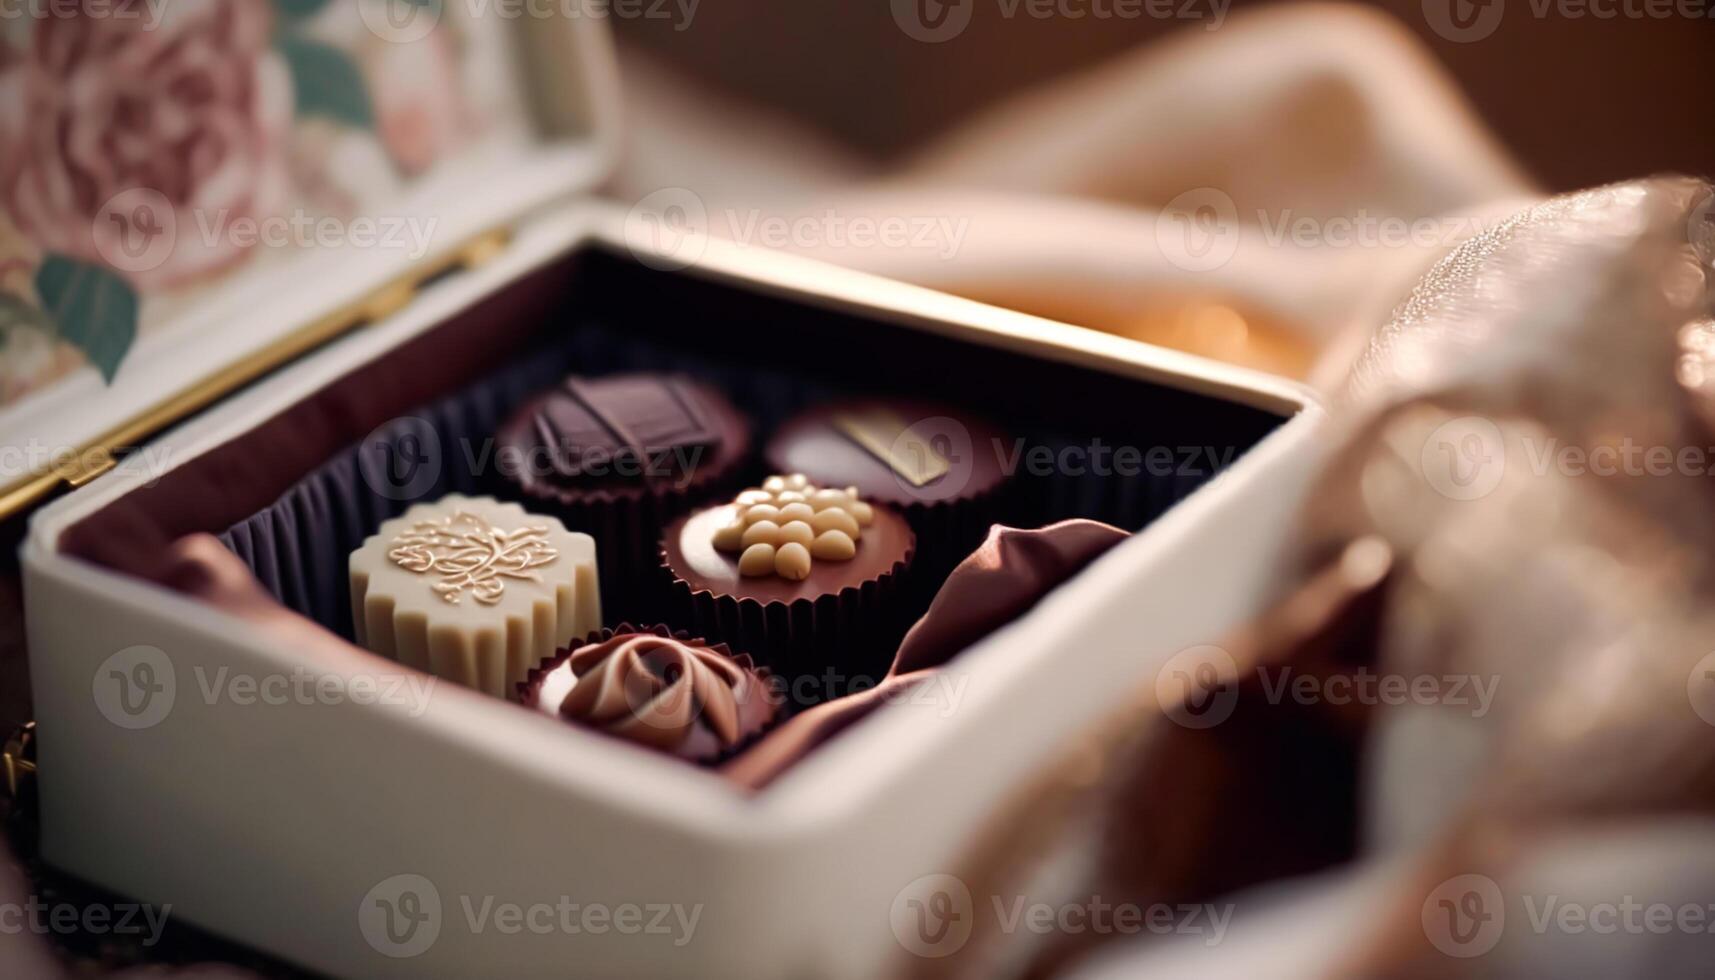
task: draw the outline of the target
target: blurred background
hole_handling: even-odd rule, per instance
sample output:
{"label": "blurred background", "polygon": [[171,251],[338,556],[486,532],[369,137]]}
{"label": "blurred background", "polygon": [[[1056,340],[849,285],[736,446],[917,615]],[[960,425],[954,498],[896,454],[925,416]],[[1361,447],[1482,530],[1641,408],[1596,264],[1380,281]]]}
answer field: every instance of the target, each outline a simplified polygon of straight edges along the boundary
{"label": "blurred background", "polygon": [[[1441,254],[1527,204],[1558,192],[1666,172],[1701,174],[1715,170],[1715,131],[1704,124],[1704,66],[1715,49],[1715,20],[1696,2],[1655,9],[1622,0],[1391,0],[1363,5],[1077,0],[771,4],[751,0],[615,20],[624,66],[628,151],[610,192],[637,201],[666,188],[690,188],[712,210],[759,207],[766,213],[935,217],[959,223],[960,241],[945,254],[813,245],[796,251],[961,295],[1317,383],[1333,384],[1353,349]],[[1391,220],[1414,230],[1405,245],[1339,241],[1341,218],[1373,231]],[[1165,237],[1232,235],[1219,262],[1173,253]],[[1292,222],[1311,222],[1302,238],[1282,234]]]}
{"label": "blurred background", "polygon": [[[1200,25],[1153,18],[1004,17],[994,3],[976,5],[965,31],[945,43],[922,44],[902,32],[885,2],[843,3],[836,0],[728,0],[698,6],[692,30],[678,30],[672,21],[642,18],[614,21],[627,56],[650,58],[725,96],[766,108],[879,165],[908,153],[956,122],[1000,100],[1114,58],[1178,29],[1201,30]],[[1451,74],[1481,117],[1533,178],[1553,192],[1666,170],[1715,172],[1715,127],[1708,125],[1708,67],[1715,54],[1715,19],[1507,16],[1480,42],[1451,41],[1432,30],[1419,0],[1378,0],[1362,5],[1389,16],[1419,40]],[[1229,15],[1281,4],[1234,0]]]}

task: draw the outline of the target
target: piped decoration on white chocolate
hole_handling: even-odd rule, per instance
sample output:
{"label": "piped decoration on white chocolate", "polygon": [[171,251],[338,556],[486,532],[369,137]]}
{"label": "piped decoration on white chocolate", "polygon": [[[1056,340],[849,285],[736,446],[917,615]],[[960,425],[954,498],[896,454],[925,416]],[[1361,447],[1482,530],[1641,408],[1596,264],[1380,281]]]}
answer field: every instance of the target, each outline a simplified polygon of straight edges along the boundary
{"label": "piped decoration on white chocolate", "polygon": [[776,575],[795,582],[809,577],[814,561],[847,561],[855,556],[862,529],[874,520],[873,506],[861,500],[855,486],[841,490],[815,487],[802,473],[771,476],[760,487],[744,490],[734,499],[734,521],[716,530],[711,541],[717,550],[738,556],[739,574],[749,577]]}
{"label": "piped decoration on white chocolate", "polygon": [[349,558],[355,640],[366,649],[445,679],[502,697],[513,694],[526,672],[572,640],[600,629],[601,613],[595,542],[589,535],[569,531],[554,517],[529,513],[514,503],[453,494],[435,502],[414,504],[402,515],[384,522]]}
{"label": "piped decoration on white chocolate", "polygon": [[548,527],[536,524],[505,531],[478,514],[461,510],[441,518],[419,521],[391,541],[387,554],[390,561],[409,571],[438,577],[431,589],[446,602],[456,605],[467,588],[480,604],[493,605],[502,600],[508,579],[542,582],[540,574],[534,570],[557,561],[560,553],[548,542]]}

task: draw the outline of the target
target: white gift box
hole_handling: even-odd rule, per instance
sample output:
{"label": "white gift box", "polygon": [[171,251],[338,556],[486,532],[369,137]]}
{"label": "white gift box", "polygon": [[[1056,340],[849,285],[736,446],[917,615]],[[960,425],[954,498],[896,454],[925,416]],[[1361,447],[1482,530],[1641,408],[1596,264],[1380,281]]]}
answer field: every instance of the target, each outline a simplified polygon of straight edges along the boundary
{"label": "white gift box", "polygon": [[[96,445],[172,393],[219,376],[242,388],[145,444],[112,470],[72,473],[79,488],[35,512],[23,555],[39,754],[43,857],[69,872],[315,970],[342,977],[860,977],[885,975],[909,950],[898,899],[920,876],[953,870],[987,814],[1085,726],[1138,688],[1177,650],[1218,639],[1277,595],[1279,555],[1314,463],[1322,412],[1300,385],[808,261],[691,236],[656,237],[653,221],[589,196],[613,145],[613,74],[602,23],[585,17],[562,28],[557,68],[539,73],[581,125],[506,164],[505,176],[442,213],[444,240],[477,243],[402,269],[393,257],[315,253],[244,313],[248,329],[208,335],[192,362],[144,358],[117,397],[79,415],[72,401],[54,439]],[[1168,389],[1260,411],[1279,423],[1209,483],[955,662],[964,684],[956,710],[884,709],[753,795],[704,770],[587,734],[508,703],[446,684],[408,707],[355,696],[367,664],[308,663],[290,642],[207,604],[65,552],[61,535],[87,518],[250,432],[336,380],[440,329],[456,314],[589,253],[801,309],[809,331],[826,315],[1105,374],[1147,393]],[[232,678],[287,678],[352,697],[239,697]],[[290,364],[253,382],[259,352],[299,354]],[[192,408],[226,388],[203,383]],[[22,438],[29,420],[11,419],[5,435]]]}

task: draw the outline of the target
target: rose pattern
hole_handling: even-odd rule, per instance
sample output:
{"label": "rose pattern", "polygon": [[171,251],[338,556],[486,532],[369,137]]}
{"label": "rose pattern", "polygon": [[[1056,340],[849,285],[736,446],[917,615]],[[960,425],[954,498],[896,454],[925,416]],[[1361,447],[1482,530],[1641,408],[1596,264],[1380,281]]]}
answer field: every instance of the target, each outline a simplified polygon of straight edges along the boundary
{"label": "rose pattern", "polygon": [[[353,219],[400,193],[452,154],[521,119],[510,93],[475,84],[501,67],[502,49],[463,44],[465,27],[446,21],[410,43],[393,43],[368,28],[351,0],[69,0],[49,16],[9,19],[0,28],[0,307],[0,406],[5,406],[88,363],[111,382],[139,334],[186,308],[179,300],[242,266],[271,239],[252,233],[296,209],[313,218]],[[176,298],[155,317],[147,297],[170,292]],[[484,113],[472,112],[472,97],[484,97]]]}
{"label": "rose pattern", "polygon": [[373,66],[368,76],[373,94],[379,134],[395,163],[407,177],[421,174],[468,137],[469,122],[458,94],[458,56],[446,33],[434,33],[411,43],[376,42],[374,55],[365,62]]}
{"label": "rose pattern", "polygon": [[[284,149],[293,118],[293,86],[285,63],[271,47],[272,8],[255,0],[178,0],[161,7],[161,21],[152,27],[138,0],[130,0],[107,14],[43,19],[36,24],[28,56],[8,70],[1,114],[6,152],[0,175],[0,205],[42,249],[116,268],[144,292],[169,288],[224,270],[243,256],[232,236],[199,234],[199,218],[267,217],[282,210],[289,194]],[[173,231],[168,247],[149,250],[150,237]],[[139,191],[149,195],[113,206],[123,193]],[[151,214],[154,206],[165,206],[170,214]]]}

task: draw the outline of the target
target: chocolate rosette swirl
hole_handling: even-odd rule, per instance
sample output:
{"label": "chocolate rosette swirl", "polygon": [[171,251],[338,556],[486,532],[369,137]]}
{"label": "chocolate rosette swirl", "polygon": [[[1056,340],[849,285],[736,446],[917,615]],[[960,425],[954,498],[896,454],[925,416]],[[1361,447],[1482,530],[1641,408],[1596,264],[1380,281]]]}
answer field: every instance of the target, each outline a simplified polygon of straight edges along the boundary
{"label": "chocolate rosette swirl", "polygon": [[520,690],[523,704],[579,725],[695,762],[711,762],[728,757],[763,730],[773,719],[775,711],[766,679],[745,656],[733,656],[725,645],[712,645],[660,626],[642,629],[626,625],[591,636],[586,644],[563,650],[532,672]]}

